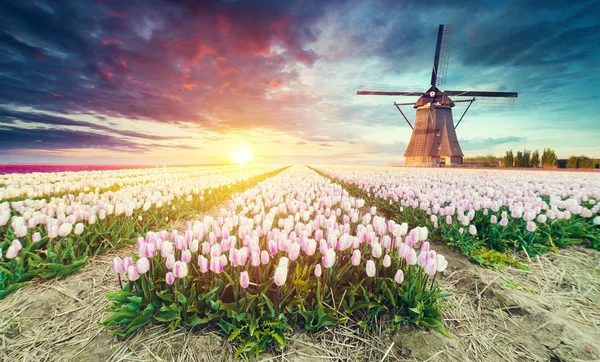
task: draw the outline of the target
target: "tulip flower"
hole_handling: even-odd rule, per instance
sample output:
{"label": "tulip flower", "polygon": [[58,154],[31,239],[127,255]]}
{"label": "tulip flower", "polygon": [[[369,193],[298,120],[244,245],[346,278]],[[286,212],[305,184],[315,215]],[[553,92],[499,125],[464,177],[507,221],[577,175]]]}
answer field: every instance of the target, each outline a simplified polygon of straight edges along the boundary
{"label": "tulip flower", "polygon": [[414,249],[410,249],[410,250],[406,257],[406,260],[409,265],[415,265],[417,262],[417,255],[415,250]]}
{"label": "tulip flower", "polygon": [[14,245],[11,245],[7,250],[5,255],[7,259],[13,259],[18,256],[19,250],[21,250]]}
{"label": "tulip flower", "polygon": [[528,221],[526,225],[526,227],[527,231],[531,232],[535,232],[537,228],[537,226],[534,222],[530,221]]}
{"label": "tulip flower", "polygon": [[209,269],[216,274],[220,274],[223,270],[224,269],[222,259],[219,257],[211,257],[210,262]]}
{"label": "tulip flower", "polygon": [[336,254],[334,250],[332,249],[328,249],[325,254],[324,256],[323,254],[322,261],[323,267],[327,268],[331,268],[335,263],[336,259]]}
{"label": "tulip flower", "polygon": [[77,223],[75,226],[74,230],[74,234],[77,235],[81,235],[83,233],[84,229],[84,224],[82,223]]}
{"label": "tulip flower", "polygon": [[395,273],[394,280],[399,284],[401,284],[404,280],[404,275],[402,270],[400,269]]}
{"label": "tulip flower", "polygon": [[119,257],[118,256],[114,258],[112,264],[112,268],[113,272],[117,273],[124,272],[125,270],[123,260]]}
{"label": "tulip flower", "polygon": [[267,265],[269,263],[270,259],[269,253],[265,250],[262,250],[261,253],[261,262],[263,265]]}
{"label": "tulip flower", "polygon": [[390,254],[386,254],[383,259],[383,263],[382,263],[385,268],[391,266],[391,259],[389,255]]}
{"label": "tulip flower", "polygon": [[469,234],[473,235],[473,236],[477,234],[477,229],[475,225],[471,224],[469,227]]}
{"label": "tulip flower", "polygon": [[167,269],[173,269],[173,268],[175,264],[175,258],[174,254],[169,254],[166,259],[166,265]]}
{"label": "tulip flower", "polygon": [[182,252],[181,259],[184,263],[188,263],[191,261],[192,257],[192,255],[191,250],[187,249]]}
{"label": "tulip flower", "polygon": [[322,269],[321,264],[317,264],[315,267],[314,273],[317,278],[320,278],[322,274]]}
{"label": "tulip flower", "polygon": [[249,286],[249,276],[247,271],[244,271],[240,273],[240,286],[245,289]]}
{"label": "tulip flower", "polygon": [[382,253],[382,249],[381,244],[380,244],[377,242],[373,242],[371,246],[372,248],[372,255],[374,258],[378,258],[381,257]]}
{"label": "tulip flower", "polygon": [[68,236],[71,232],[73,227],[71,223],[66,222],[62,224],[61,225],[58,230],[58,235],[62,237],[64,237]]}
{"label": "tulip flower", "polygon": [[172,285],[174,283],[175,279],[175,277],[173,273],[172,272],[168,272],[165,277],[166,283],[170,285]]}
{"label": "tulip flower", "polygon": [[434,276],[437,271],[437,264],[435,259],[429,259],[424,267],[425,273],[430,276]]}
{"label": "tulip flower", "polygon": [[439,272],[443,272],[447,267],[448,263],[444,256],[442,255],[437,255],[436,257],[437,271]]}
{"label": "tulip flower", "polygon": [[173,275],[177,278],[185,278],[188,274],[188,268],[187,263],[186,263],[182,261],[177,261],[174,266],[173,269]]}
{"label": "tulip flower", "polygon": [[361,261],[361,254],[360,250],[356,249],[357,250],[354,250],[352,254],[351,261],[353,266],[357,266],[360,265]]}
{"label": "tulip flower", "polygon": [[137,268],[139,273],[142,274],[146,273],[149,269],[150,267],[150,263],[148,259],[149,258],[143,257],[139,259],[138,260],[136,263]]}
{"label": "tulip flower", "polygon": [[127,271],[129,267],[130,266],[134,264],[132,258],[130,257],[126,257],[124,258],[123,259],[123,271]]}
{"label": "tulip flower", "polygon": [[206,258],[202,255],[201,254],[198,258],[198,263],[199,269],[201,273],[206,273],[209,269],[209,262],[207,258]]}
{"label": "tulip flower", "polygon": [[136,266],[135,265],[131,265],[127,268],[127,272],[128,278],[130,281],[134,281],[138,279],[139,279],[140,275]]}
{"label": "tulip flower", "polygon": [[373,260],[368,260],[366,264],[366,272],[368,277],[374,277],[376,273],[376,269],[375,264]]}
{"label": "tulip flower", "polygon": [[289,268],[285,267],[278,266],[275,271],[274,277],[274,281],[276,285],[280,287],[285,284],[287,277],[288,269]]}

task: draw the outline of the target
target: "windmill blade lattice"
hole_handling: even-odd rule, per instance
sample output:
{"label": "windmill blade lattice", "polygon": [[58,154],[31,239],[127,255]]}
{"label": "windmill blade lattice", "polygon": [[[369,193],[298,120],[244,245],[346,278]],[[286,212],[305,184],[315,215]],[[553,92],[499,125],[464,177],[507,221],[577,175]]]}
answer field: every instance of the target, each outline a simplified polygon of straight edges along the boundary
{"label": "windmill blade lattice", "polygon": [[452,36],[454,32],[454,25],[445,25],[443,31],[442,42],[439,59],[437,73],[436,84],[434,84],[438,87],[445,84],[448,67],[449,58],[450,54],[450,47]]}

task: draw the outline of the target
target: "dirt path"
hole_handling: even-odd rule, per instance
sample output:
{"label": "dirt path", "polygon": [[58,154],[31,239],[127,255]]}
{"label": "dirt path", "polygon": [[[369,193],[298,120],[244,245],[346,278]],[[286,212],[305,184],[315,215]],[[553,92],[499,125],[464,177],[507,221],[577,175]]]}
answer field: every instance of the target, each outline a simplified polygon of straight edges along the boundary
{"label": "dirt path", "polygon": [[422,331],[396,336],[394,340],[399,347],[398,354],[418,360],[451,361],[551,361],[600,360],[600,253],[594,250],[578,247],[561,250],[559,254],[548,254],[537,257],[526,263],[531,270],[527,272],[512,268],[497,270],[483,269],[468,262],[464,257],[448,247],[434,243],[434,248],[448,256],[449,266],[441,283],[443,290],[454,294],[445,301],[449,306],[444,310],[445,324],[454,338],[447,339],[435,333]]}

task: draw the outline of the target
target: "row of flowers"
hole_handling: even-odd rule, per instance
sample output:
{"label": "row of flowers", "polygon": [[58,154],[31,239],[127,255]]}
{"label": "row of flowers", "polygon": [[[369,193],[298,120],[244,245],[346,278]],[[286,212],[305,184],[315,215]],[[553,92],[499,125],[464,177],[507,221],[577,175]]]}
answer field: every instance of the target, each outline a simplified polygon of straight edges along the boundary
{"label": "row of flowers", "polygon": [[520,172],[441,169],[415,169],[333,166],[321,169],[324,173],[345,186],[348,190],[367,199],[382,212],[393,218],[406,221],[413,225],[428,225],[435,236],[462,250],[476,262],[487,265],[496,265],[500,263],[518,263],[502,254],[510,249],[521,251],[531,256],[561,247],[583,242],[600,251],[600,176],[590,173]]}
{"label": "row of flowers", "polygon": [[397,223],[364,210],[364,200],[353,198],[340,186],[301,165],[293,167],[232,198],[217,219],[206,215],[202,221],[187,222],[185,230],[150,232],[138,240],[136,257],[114,258],[113,271],[127,278],[119,291],[109,294],[111,316],[102,322],[114,334],[126,336],[152,322],[169,323],[172,329],[180,326],[217,325],[237,346],[237,354],[257,354],[273,343],[285,346],[285,331],[297,325],[311,332],[354,318],[367,330],[385,312],[392,320],[391,329],[405,321],[432,328],[446,335],[438,300],[444,297],[435,281],[437,273],[446,270],[447,262],[443,256],[430,249],[427,228],[417,227],[409,230],[407,223]]}
{"label": "row of flowers", "polygon": [[237,167],[222,168],[222,174],[210,166],[199,169],[189,168],[187,177],[173,178],[169,184],[162,182],[125,187],[116,192],[101,194],[91,192],[52,199],[49,203],[45,200],[27,200],[0,204],[0,299],[22,286],[36,276],[48,278],[69,274],[84,266],[89,255],[136,242],[136,237],[141,233],[168,225],[169,221],[188,217],[199,210],[207,210],[238,192],[278,172],[271,165],[243,170]]}

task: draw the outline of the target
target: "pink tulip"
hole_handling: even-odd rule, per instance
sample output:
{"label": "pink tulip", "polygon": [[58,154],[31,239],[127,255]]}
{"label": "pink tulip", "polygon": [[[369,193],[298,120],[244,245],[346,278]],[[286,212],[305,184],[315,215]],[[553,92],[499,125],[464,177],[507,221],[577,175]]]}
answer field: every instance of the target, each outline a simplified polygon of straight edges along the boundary
{"label": "pink tulip", "polygon": [[131,257],[126,257],[124,258],[123,259],[123,271],[127,271],[129,267],[130,266],[134,265],[133,261]]}
{"label": "pink tulip", "polygon": [[531,232],[535,232],[537,228],[537,226],[534,222],[530,221],[528,221],[526,225],[526,227],[527,231]]}
{"label": "pink tulip", "polygon": [[20,250],[13,245],[11,245],[7,250],[5,255],[7,259],[12,259],[18,256],[19,251]]}
{"label": "pink tulip", "polygon": [[375,264],[373,260],[368,260],[366,264],[366,272],[368,277],[374,277],[376,273],[376,269]]}
{"label": "pink tulip", "polygon": [[209,254],[211,249],[211,246],[209,242],[205,242],[203,243],[202,244],[202,254]]}
{"label": "pink tulip", "polygon": [[127,268],[127,272],[128,278],[130,281],[134,281],[138,279],[139,279],[140,275],[136,266],[135,265],[131,265]]}
{"label": "pink tulip", "polygon": [[175,264],[175,256],[172,254],[171,254],[167,256],[166,261],[166,267],[169,269],[173,269],[173,268]]}
{"label": "pink tulip", "polygon": [[114,258],[112,264],[112,268],[113,272],[118,273],[125,271],[123,260],[119,257],[118,256]]}
{"label": "pink tulip", "polygon": [[312,239],[308,239],[306,249],[306,251],[305,251],[308,256],[311,256],[315,254],[317,246],[317,244],[316,240]]}
{"label": "pink tulip", "polygon": [[260,255],[259,251],[257,250],[255,250],[250,253],[250,263],[253,267],[257,267],[261,264]]}
{"label": "pink tulip", "polygon": [[448,263],[444,256],[442,255],[437,255],[436,257],[437,271],[439,272],[443,272],[447,267]]}
{"label": "pink tulip", "polygon": [[287,277],[288,270],[287,267],[284,267],[278,266],[275,271],[274,277],[274,281],[276,285],[280,287],[285,284]]}
{"label": "pink tulip", "polygon": [[371,246],[372,246],[372,255],[374,258],[378,258],[381,257],[382,253],[383,253],[382,250],[381,244],[380,244],[377,242],[373,242]]}
{"label": "pink tulip", "polygon": [[247,271],[244,271],[240,273],[240,286],[245,289],[249,286],[249,276]]}
{"label": "pink tulip", "polygon": [[437,270],[437,264],[435,259],[430,259],[432,260],[428,260],[424,268],[427,275],[431,276],[435,275],[435,274]]}
{"label": "pink tulip", "polygon": [[269,240],[268,243],[268,247],[267,249],[270,255],[274,255],[275,254],[278,252],[277,242],[273,240]]}
{"label": "pink tulip", "polygon": [[422,267],[424,267],[427,261],[427,252],[421,252],[418,254],[417,263],[418,265]]}
{"label": "pink tulip", "polygon": [[421,245],[420,250],[421,252],[425,252],[429,251],[430,246],[429,242],[423,242]]}
{"label": "pink tulip", "polygon": [[410,249],[410,250],[406,257],[406,260],[409,265],[415,265],[417,262],[417,255],[415,250],[414,249]]}
{"label": "pink tulip", "polygon": [[360,250],[356,249],[355,249],[352,254],[351,261],[353,266],[357,266],[360,265],[361,261],[361,254]]}
{"label": "pink tulip", "polygon": [[192,255],[191,250],[187,249],[182,252],[181,259],[184,263],[188,263],[191,261],[192,257]]}
{"label": "pink tulip", "polygon": [[288,249],[288,256],[291,261],[295,260],[298,258],[300,250],[300,244],[296,243],[291,243]]}
{"label": "pink tulip", "polygon": [[161,246],[161,255],[162,257],[166,257],[169,255],[173,254],[173,245],[172,243],[168,241],[164,241]]}
{"label": "pink tulip", "polygon": [[390,254],[386,254],[384,257],[383,262],[383,266],[387,268],[387,267],[391,266],[391,259],[389,255]]}
{"label": "pink tulip", "polygon": [[334,250],[332,249],[328,249],[325,254],[322,258],[322,263],[325,268],[330,268],[335,264],[336,258],[336,254]]}
{"label": "pink tulip", "polygon": [[150,266],[149,260],[145,257],[141,257],[136,263],[137,268],[139,273],[142,274],[146,273],[149,270]]}
{"label": "pink tulip", "polygon": [[83,233],[84,229],[84,224],[82,223],[77,223],[75,226],[74,230],[74,234],[77,235],[79,235]]}
{"label": "pink tulip", "polygon": [[14,239],[11,244],[11,246],[15,247],[18,250],[16,251],[20,251],[22,249],[22,245],[19,239]]}
{"label": "pink tulip", "polygon": [[72,228],[72,224],[66,222],[60,225],[62,226],[59,227],[58,234],[59,236],[64,237],[68,236],[71,232],[73,227]]}
{"label": "pink tulip", "polygon": [[186,263],[182,261],[177,261],[174,266],[173,269],[173,275],[178,278],[183,278],[187,276],[188,274],[188,267]]}
{"label": "pink tulip", "polygon": [[322,269],[321,264],[317,264],[315,267],[314,274],[317,278],[320,278],[322,274]]}
{"label": "pink tulip", "polygon": [[174,283],[175,279],[175,277],[173,273],[172,272],[168,272],[165,277],[166,281],[167,284],[172,285]]}
{"label": "pink tulip", "polygon": [[190,242],[189,247],[190,250],[195,253],[198,251],[199,247],[199,241],[196,239],[195,239]]}
{"label": "pink tulip", "polygon": [[471,224],[469,227],[469,234],[473,235],[473,236],[477,234],[477,229],[475,225]]}
{"label": "pink tulip", "polygon": [[203,273],[207,272],[209,269],[209,262],[207,258],[206,258],[202,255],[201,254],[198,258],[198,264],[200,272]]}
{"label": "pink tulip", "polygon": [[216,274],[220,274],[223,270],[223,264],[221,258],[217,257],[212,257],[211,256],[209,269]]}
{"label": "pink tulip", "polygon": [[269,263],[270,259],[269,253],[265,250],[264,249],[261,253],[261,262],[263,265],[267,265]]}
{"label": "pink tulip", "polygon": [[399,284],[401,284],[402,283],[404,279],[404,275],[402,270],[400,269],[395,273],[394,280]]}
{"label": "pink tulip", "polygon": [[31,238],[32,242],[35,243],[39,242],[41,239],[41,234],[38,232],[37,232],[33,234]]}

